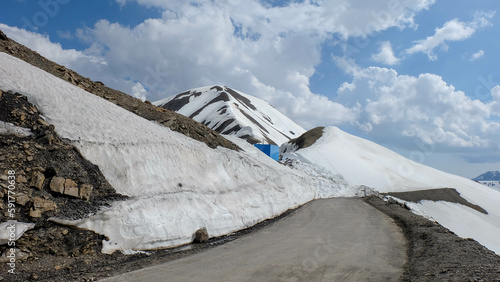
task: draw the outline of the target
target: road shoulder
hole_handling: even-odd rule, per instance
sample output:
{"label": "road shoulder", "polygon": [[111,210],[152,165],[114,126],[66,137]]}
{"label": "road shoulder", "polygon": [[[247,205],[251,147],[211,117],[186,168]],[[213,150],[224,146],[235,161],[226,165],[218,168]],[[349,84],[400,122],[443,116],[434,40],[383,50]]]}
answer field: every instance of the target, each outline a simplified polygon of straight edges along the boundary
{"label": "road shoulder", "polygon": [[500,257],[477,242],[471,239],[462,239],[449,230],[432,221],[417,215],[395,203],[387,203],[377,197],[373,196],[365,199],[367,203],[391,217],[401,228],[408,242],[408,259],[402,279],[404,281],[427,281],[431,280],[440,281],[500,281]]}

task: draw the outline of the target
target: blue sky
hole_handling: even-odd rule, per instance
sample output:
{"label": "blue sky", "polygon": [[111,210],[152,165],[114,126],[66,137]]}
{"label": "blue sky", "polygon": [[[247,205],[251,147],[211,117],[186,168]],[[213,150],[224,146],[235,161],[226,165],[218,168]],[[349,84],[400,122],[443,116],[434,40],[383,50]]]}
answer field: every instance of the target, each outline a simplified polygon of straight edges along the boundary
{"label": "blue sky", "polygon": [[374,141],[413,159],[446,171],[472,178],[487,170],[500,170],[500,72],[497,65],[500,58],[500,21],[497,1],[407,0],[264,1],[174,0],[165,1],[159,0],[10,0],[0,2],[0,28],[10,37],[51,59],[95,80],[139,98],[154,101],[192,88],[214,84],[224,84],[265,100],[307,129],[320,125],[335,125],[348,132]]}

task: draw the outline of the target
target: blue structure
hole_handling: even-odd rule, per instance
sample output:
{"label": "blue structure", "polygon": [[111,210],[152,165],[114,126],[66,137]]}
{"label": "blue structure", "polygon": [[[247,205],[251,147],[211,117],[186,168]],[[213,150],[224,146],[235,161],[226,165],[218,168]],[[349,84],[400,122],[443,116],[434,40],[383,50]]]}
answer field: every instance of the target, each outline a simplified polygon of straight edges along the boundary
{"label": "blue structure", "polygon": [[275,145],[265,144],[254,144],[255,148],[256,147],[267,155],[271,157],[273,159],[277,161],[279,161],[279,146]]}

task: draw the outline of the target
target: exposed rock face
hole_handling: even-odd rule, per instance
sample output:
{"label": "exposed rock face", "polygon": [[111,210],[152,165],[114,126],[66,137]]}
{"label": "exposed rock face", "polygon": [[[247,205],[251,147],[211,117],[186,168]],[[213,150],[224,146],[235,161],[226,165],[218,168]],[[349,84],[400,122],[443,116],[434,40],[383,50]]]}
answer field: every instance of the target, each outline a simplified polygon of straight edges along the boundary
{"label": "exposed rock face", "polygon": [[77,185],[74,181],[70,179],[66,179],[64,183],[64,194],[70,196],[75,197],[75,198],[79,197],[79,190]]}
{"label": "exposed rock face", "polygon": [[202,228],[200,229],[199,229],[195,232],[193,242],[196,243],[204,243],[208,242],[209,238],[208,231],[207,232],[206,228]]}
{"label": "exposed rock face", "polygon": [[32,175],[30,185],[30,187],[33,187],[38,189],[41,190],[43,186],[45,179],[45,178],[44,174],[38,171],[35,171]]}
{"label": "exposed rock face", "polygon": [[39,197],[35,197],[33,200],[32,208],[30,209],[29,214],[30,217],[37,218],[41,217],[44,212],[49,211],[53,211],[57,209],[57,206],[55,202],[51,200],[44,199]]}
{"label": "exposed rock face", "polygon": [[0,40],[6,41],[7,39],[8,41],[8,38],[0,29]]}
{"label": "exposed rock face", "polygon": [[87,201],[90,200],[90,197],[92,193],[93,187],[92,185],[88,184],[82,184],[79,189],[79,196],[82,200],[83,199]]}
{"label": "exposed rock face", "polygon": [[56,192],[62,194],[64,193],[64,187],[65,179],[61,177],[53,177],[50,183],[50,189],[51,191]]}
{"label": "exposed rock face", "polygon": [[81,184],[80,186],[74,181],[70,179],[65,179],[61,177],[53,177],[50,183],[50,190],[57,193],[62,194],[73,197],[83,199],[87,201],[90,199],[93,190],[93,186],[89,184]]}
{"label": "exposed rock face", "polygon": [[317,127],[308,131],[297,138],[290,140],[290,143],[294,144],[297,146],[297,150],[299,149],[306,148],[310,146],[316,142],[323,134],[324,127]]}

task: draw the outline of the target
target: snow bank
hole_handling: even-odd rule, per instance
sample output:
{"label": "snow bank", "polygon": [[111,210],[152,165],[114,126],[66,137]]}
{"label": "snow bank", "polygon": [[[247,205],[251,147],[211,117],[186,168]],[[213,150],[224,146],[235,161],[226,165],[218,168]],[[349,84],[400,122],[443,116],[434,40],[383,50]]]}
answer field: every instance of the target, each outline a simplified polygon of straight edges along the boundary
{"label": "snow bank", "polygon": [[141,250],[180,245],[191,242],[193,233],[204,226],[211,237],[224,235],[276,216],[288,210],[320,197],[355,196],[357,189],[344,181],[310,176],[282,165],[246,146],[247,152],[238,152],[223,148],[212,149],[201,143],[153,122],[146,120],[107,101],[70,84],[5,53],[0,53],[0,89],[23,93],[44,115],[49,123],[54,124],[56,132],[61,136],[70,140],[88,160],[97,165],[117,192],[130,196],[130,200],[115,203],[110,207],[84,220],[71,220],[55,219],[59,222],[93,230],[110,238],[104,242],[103,252]]}
{"label": "snow bank", "polygon": [[418,209],[417,213],[425,214],[431,217],[460,236],[473,238],[496,253],[500,254],[500,197],[500,192],[489,188],[468,179],[440,171],[412,161],[398,154],[372,142],[346,133],[335,127],[324,128],[323,136],[308,148],[297,150],[290,144],[283,144],[282,149],[287,149],[284,158],[322,166],[334,174],[340,174],[349,182],[356,185],[364,185],[374,188],[380,192],[400,192],[439,188],[455,188],[463,198],[472,203],[480,206],[489,213],[486,215],[468,207],[453,203],[426,201],[411,205],[413,209]]}

